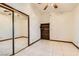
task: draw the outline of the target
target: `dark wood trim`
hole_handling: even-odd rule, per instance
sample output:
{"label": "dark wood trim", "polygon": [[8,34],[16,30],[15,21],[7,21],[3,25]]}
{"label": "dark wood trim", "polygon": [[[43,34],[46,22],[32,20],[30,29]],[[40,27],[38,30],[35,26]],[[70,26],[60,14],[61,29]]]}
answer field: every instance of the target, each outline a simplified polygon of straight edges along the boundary
{"label": "dark wood trim", "polygon": [[30,16],[28,16],[28,46],[30,46]]}
{"label": "dark wood trim", "polygon": [[[1,7],[13,12],[14,11],[2,5],[0,5],[0,7]],[[1,2],[0,4],[2,4]]]}
{"label": "dark wood trim", "polygon": [[69,41],[68,41],[56,40],[49,40],[52,41],[60,42],[69,43],[73,43]]}
{"label": "dark wood trim", "polygon": [[79,48],[76,44],[75,44],[72,42],[68,41],[56,40],[49,40],[52,41],[61,42],[66,43],[70,43],[74,45],[78,50]]}
{"label": "dark wood trim", "polygon": [[73,45],[78,49],[79,49],[79,47],[75,44],[72,42]]}
{"label": "dark wood trim", "polygon": [[7,40],[12,40],[12,38],[10,38],[6,39],[0,40],[0,42],[9,41]]}
{"label": "dark wood trim", "polygon": [[43,24],[51,24],[49,23],[40,23]]}
{"label": "dark wood trim", "polygon": [[14,28],[14,10],[12,13],[12,50],[13,48],[12,52],[13,56],[15,53],[15,49],[14,38],[15,40],[14,31],[15,33]]}
{"label": "dark wood trim", "polygon": [[30,46],[37,42],[41,40],[42,39],[39,39],[30,44]]}

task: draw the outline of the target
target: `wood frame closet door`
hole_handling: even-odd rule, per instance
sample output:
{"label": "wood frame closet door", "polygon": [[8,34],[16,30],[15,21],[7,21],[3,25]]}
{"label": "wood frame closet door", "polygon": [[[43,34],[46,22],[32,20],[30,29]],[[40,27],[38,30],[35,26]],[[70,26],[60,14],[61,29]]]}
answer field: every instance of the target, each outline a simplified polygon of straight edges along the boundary
{"label": "wood frame closet door", "polygon": [[40,26],[41,32],[41,39],[45,39],[49,40],[50,38],[49,27],[49,23],[45,23],[47,24],[41,24],[41,28]]}

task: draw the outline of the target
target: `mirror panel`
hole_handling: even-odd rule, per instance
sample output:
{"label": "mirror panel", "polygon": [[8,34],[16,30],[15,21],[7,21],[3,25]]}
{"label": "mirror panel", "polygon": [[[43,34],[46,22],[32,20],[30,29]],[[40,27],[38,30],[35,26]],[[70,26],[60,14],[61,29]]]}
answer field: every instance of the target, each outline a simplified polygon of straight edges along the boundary
{"label": "mirror panel", "polygon": [[16,53],[24,48],[28,46],[28,16],[26,16],[18,12],[15,12],[14,15],[14,27],[15,31],[14,29],[15,33],[14,32],[15,35],[15,53]]}
{"label": "mirror panel", "polygon": [[2,55],[7,56],[12,54],[12,12],[4,8],[0,7],[0,57]]}

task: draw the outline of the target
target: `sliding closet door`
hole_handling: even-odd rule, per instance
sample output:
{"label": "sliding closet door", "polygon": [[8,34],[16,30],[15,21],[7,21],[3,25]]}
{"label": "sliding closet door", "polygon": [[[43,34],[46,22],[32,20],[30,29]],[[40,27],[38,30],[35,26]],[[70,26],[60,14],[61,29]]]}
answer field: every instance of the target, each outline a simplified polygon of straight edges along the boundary
{"label": "sliding closet door", "polygon": [[0,7],[0,56],[4,55],[5,56],[11,55],[12,53],[12,12],[4,8]]}
{"label": "sliding closet door", "polygon": [[15,38],[14,41],[15,39],[14,43],[15,41],[14,45],[15,43],[15,53],[16,53],[21,50],[28,46],[28,16],[25,16],[25,15],[18,12],[15,12],[14,15],[14,29],[15,33],[14,31]]}

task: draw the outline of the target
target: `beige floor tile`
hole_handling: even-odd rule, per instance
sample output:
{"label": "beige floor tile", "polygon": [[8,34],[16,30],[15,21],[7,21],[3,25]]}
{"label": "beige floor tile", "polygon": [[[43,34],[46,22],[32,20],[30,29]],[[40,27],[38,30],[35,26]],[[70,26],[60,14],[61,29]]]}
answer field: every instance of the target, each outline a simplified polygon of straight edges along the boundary
{"label": "beige floor tile", "polygon": [[79,51],[76,47],[69,43],[58,42],[45,40],[41,40],[31,46],[22,51],[15,55],[16,56],[75,56],[79,55]]}

